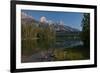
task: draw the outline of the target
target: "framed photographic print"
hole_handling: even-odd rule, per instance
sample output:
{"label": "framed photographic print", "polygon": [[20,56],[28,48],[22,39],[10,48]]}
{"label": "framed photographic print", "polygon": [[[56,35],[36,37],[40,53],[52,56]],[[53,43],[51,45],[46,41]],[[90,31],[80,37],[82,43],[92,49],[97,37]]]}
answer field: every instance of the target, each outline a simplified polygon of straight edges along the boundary
{"label": "framed photographic print", "polygon": [[83,5],[71,4],[51,3],[40,2],[22,1],[11,1],[11,72],[18,72],[35,71],[50,70],[67,69],[96,67],[97,65],[97,7],[92,5]]}

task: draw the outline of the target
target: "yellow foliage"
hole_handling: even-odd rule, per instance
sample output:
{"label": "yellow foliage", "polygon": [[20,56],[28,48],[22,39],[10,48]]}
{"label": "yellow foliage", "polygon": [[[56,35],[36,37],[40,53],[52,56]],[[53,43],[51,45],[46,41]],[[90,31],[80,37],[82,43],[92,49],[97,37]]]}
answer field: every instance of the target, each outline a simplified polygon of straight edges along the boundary
{"label": "yellow foliage", "polygon": [[70,60],[76,60],[84,58],[83,57],[83,55],[81,53],[77,52],[69,52],[66,54],[66,58]]}
{"label": "yellow foliage", "polygon": [[72,52],[74,51],[65,51],[58,49],[60,50],[56,49],[54,52],[54,54],[57,60],[76,60],[84,58],[83,54],[79,52],[74,52],[76,51]]}
{"label": "yellow foliage", "polygon": [[54,54],[58,61],[59,60],[64,60],[64,51],[60,50],[56,50],[55,49]]}

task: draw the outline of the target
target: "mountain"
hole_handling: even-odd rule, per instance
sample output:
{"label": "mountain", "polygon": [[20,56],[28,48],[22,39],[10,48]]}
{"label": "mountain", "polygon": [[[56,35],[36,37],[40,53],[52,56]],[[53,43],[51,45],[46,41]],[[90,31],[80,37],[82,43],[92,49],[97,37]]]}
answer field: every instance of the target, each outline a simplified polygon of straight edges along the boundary
{"label": "mountain", "polygon": [[56,23],[55,25],[54,23],[54,26],[56,31],[60,31],[71,32],[76,32],[81,31],[75,28],[73,28],[69,26],[65,25],[61,25]]}
{"label": "mountain", "polygon": [[21,12],[21,24],[30,24],[34,22],[34,23],[38,23],[38,21],[37,21],[31,16],[23,12]]}
{"label": "mountain", "polygon": [[64,29],[67,30],[72,31],[76,31],[76,32],[81,30],[74,28],[64,25]]}
{"label": "mountain", "polygon": [[35,19],[33,17],[23,12],[21,12],[21,18],[24,19]]}
{"label": "mountain", "polygon": [[29,24],[27,25],[34,23],[35,25],[39,24],[38,25],[42,26],[46,26],[46,27],[50,25],[53,25],[56,32],[57,31],[65,32],[63,31],[68,32],[79,32],[81,31],[75,28],[73,28],[69,26],[63,24],[63,25],[59,23],[51,22],[52,21],[47,22],[46,17],[45,20],[46,22],[43,24],[45,25],[39,25],[42,24],[41,22],[42,20],[44,20],[43,16],[42,19],[40,18],[41,21],[36,21],[38,20],[36,20],[31,16],[23,12],[21,14],[21,24],[25,24],[23,25]]}

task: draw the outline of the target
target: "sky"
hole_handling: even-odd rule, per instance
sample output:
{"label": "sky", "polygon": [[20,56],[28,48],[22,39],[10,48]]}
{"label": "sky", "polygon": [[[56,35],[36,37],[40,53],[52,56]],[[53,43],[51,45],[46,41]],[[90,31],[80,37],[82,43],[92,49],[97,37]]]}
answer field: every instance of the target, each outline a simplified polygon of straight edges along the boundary
{"label": "sky", "polygon": [[48,11],[43,11],[29,10],[20,10],[23,12],[29,15],[30,17],[31,15],[34,19],[39,21],[42,16],[46,17],[46,20],[50,20],[54,22],[58,22],[63,21],[64,25],[71,26],[69,27],[80,29],[78,30],[82,30],[81,23],[83,17],[83,13],[73,12],[62,12]]}

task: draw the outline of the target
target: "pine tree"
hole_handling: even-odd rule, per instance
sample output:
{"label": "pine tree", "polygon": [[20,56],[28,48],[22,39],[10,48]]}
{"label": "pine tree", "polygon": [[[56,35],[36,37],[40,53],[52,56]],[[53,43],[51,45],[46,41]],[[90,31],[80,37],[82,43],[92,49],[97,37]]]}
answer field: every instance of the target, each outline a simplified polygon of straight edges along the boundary
{"label": "pine tree", "polygon": [[86,13],[83,14],[82,26],[82,30],[81,37],[85,47],[89,48],[90,44],[90,14]]}

